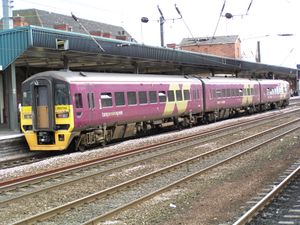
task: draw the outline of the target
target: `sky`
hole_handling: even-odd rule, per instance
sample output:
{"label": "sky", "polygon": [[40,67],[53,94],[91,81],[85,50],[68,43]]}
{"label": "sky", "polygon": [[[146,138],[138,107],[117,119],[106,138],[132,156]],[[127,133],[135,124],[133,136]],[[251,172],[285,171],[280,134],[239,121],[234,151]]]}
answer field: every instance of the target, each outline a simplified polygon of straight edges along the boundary
{"label": "sky", "polygon": [[[164,43],[175,43],[179,44],[183,38],[192,37],[211,37],[215,32],[215,36],[228,35],[239,35],[241,42],[241,47],[242,59],[248,61],[255,61],[257,50],[257,42],[260,41],[261,57],[261,62],[267,64],[296,68],[296,64],[300,64],[300,35],[298,21],[300,20],[299,16],[300,4],[300,0],[177,0],[91,0],[87,1],[79,0],[15,0],[12,4],[15,9],[21,9],[36,8],[53,12],[69,15],[73,12],[77,17],[120,26],[130,33],[132,37],[140,43],[147,45],[160,46],[160,29],[159,20],[160,14],[157,8],[158,4],[166,20],[164,24]],[[141,17],[148,17],[149,23],[141,23]],[[176,10],[175,3],[182,14],[182,19],[178,19],[179,15]],[[234,17],[228,20],[224,15],[230,12]],[[223,12],[220,12],[225,1],[225,6]],[[292,34],[292,36],[282,36],[282,34]],[[248,12],[246,11],[252,1],[252,3]],[[0,13],[0,17],[2,17],[2,7]]]}

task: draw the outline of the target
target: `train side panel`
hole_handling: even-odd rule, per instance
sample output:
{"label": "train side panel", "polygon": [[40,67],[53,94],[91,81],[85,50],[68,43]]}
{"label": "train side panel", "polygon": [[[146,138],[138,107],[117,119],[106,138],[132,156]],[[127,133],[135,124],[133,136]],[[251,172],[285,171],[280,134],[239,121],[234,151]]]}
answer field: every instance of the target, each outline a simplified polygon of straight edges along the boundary
{"label": "train side panel", "polygon": [[272,107],[272,108],[284,106],[289,105],[290,91],[289,83],[285,81],[281,80],[259,80],[261,97],[261,104],[263,108]]}
{"label": "train side panel", "polygon": [[211,112],[218,111],[224,109],[237,109],[250,106],[254,107],[260,103],[259,83],[255,81],[244,79],[230,79],[215,78],[211,79],[201,79],[204,84],[205,100],[204,98],[205,104],[205,112]]}

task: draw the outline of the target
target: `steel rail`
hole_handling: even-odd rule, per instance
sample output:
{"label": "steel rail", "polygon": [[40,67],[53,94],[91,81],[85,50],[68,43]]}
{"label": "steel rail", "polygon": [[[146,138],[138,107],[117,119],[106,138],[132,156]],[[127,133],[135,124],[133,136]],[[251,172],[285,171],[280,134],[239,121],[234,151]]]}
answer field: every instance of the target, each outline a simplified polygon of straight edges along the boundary
{"label": "steel rail", "polygon": [[271,201],[279,195],[286,187],[292,181],[300,174],[300,166],[299,166],[291,173],[279,184],[270,192],[264,197],[256,204],[241,217],[232,225],[244,225],[251,221],[256,215],[268,205],[269,205]]}
{"label": "steel rail", "polygon": [[124,205],[92,219],[82,224],[83,225],[93,225],[97,224],[105,219],[109,218],[133,206],[141,203],[157,195],[162,193],[187,181],[207,171],[222,165],[249,152],[280,138],[285,135],[300,129],[300,127],[298,127],[290,130],[274,137],[268,140],[256,145],[228,158],[208,167],[192,174],[188,176],[162,188],[147,195],[128,203],[128,204]]}
{"label": "steel rail", "polygon": [[[135,148],[133,149],[112,155],[96,158],[92,160],[88,160],[83,162],[62,167],[36,174],[22,177],[11,180],[0,182],[0,193],[4,191],[13,189],[15,187],[20,187],[21,185],[26,186],[34,181],[38,182],[49,179],[49,177],[57,176],[63,172],[67,172],[85,167],[89,167],[95,164],[102,163],[105,161],[114,160],[134,154],[138,154],[144,151],[146,147],[150,151],[151,149],[170,144],[171,143],[176,143],[193,138],[199,137],[202,135],[211,135],[215,133],[243,125],[249,124],[253,124],[253,121],[257,122],[265,120],[267,118],[271,119],[284,115],[280,111],[279,114],[274,115],[270,115],[259,118],[255,118],[249,121],[238,122],[233,124],[228,125],[208,131],[203,131],[195,134],[158,143],[142,147]],[[285,113],[288,114],[300,111],[300,109],[296,109]]]}
{"label": "steel rail", "polygon": [[[182,161],[153,172],[136,178],[101,191],[82,198],[44,212],[22,220],[13,224],[33,223],[37,221],[41,221],[54,216],[61,213],[80,206],[86,203],[88,203],[107,195],[111,195],[111,193],[115,193],[120,189],[130,186],[140,181],[169,171],[175,168],[180,168],[191,162],[207,156],[210,154],[215,154],[215,151],[222,151],[220,147],[216,149],[208,152]],[[260,147],[287,134],[295,131],[299,129],[300,127],[298,126],[292,129],[254,146],[232,156],[220,162],[201,170],[200,172],[197,172],[171,184],[159,190],[159,193],[157,191],[132,202],[125,206],[123,206],[104,215],[105,216],[97,217],[96,222],[102,219],[112,215],[130,206],[138,203],[153,196],[158,194],[191,178],[209,170],[223,164],[244,154]],[[226,149],[227,147],[230,145],[226,145]],[[297,119],[298,122],[300,119]],[[288,123],[291,124],[292,122]]]}
{"label": "steel rail", "polygon": [[[127,163],[122,164],[113,168],[110,168],[106,170],[92,173],[84,176],[75,178],[58,184],[54,184],[47,187],[42,188],[36,191],[32,191],[18,196],[9,198],[5,200],[0,201],[0,206],[6,204],[7,204],[18,199],[19,199],[31,196],[36,195],[42,192],[49,191],[56,188],[72,184],[73,183],[97,176],[107,173],[114,170],[118,170],[127,166],[133,165],[134,164],[139,163],[158,157],[179,151],[186,148],[191,148],[194,146],[198,146],[198,145],[203,142],[200,140],[201,141],[196,143],[188,142],[185,146],[174,149],[168,150],[164,152],[160,152],[142,159],[138,159],[134,161]],[[269,132],[272,130],[280,129],[281,127],[280,125],[278,126],[265,131],[263,131],[255,135],[248,137],[247,140],[251,139]],[[294,119],[291,123],[295,123]],[[145,152],[149,154],[149,150]],[[227,134],[223,136],[226,136],[230,134]],[[155,150],[159,151],[159,148]],[[207,140],[203,141],[204,142],[207,142]],[[229,147],[231,146],[233,145],[229,145]]]}

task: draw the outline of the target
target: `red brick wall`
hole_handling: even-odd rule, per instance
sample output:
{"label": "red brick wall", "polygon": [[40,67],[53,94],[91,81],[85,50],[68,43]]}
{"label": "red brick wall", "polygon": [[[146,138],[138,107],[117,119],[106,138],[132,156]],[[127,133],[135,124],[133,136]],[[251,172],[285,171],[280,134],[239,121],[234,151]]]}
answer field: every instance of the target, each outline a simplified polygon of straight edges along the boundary
{"label": "red brick wall", "polygon": [[240,42],[233,44],[219,44],[205,45],[201,45],[183,46],[181,47],[183,51],[184,50],[198,52],[203,53],[210,54],[214,55],[240,59],[241,58],[240,49]]}

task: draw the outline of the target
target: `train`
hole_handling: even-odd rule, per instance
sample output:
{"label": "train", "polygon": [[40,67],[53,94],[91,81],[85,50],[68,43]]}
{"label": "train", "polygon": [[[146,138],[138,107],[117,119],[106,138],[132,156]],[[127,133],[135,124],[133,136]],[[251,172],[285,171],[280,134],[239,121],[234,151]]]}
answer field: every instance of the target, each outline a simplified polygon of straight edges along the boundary
{"label": "train", "polygon": [[114,140],[135,136],[166,127],[191,127],[198,124],[213,122],[220,119],[233,117],[242,114],[248,114],[276,108],[286,107],[289,103],[290,94],[289,83],[283,80],[262,80],[235,78],[224,78],[210,77],[202,78],[190,75],[178,75],[134,74],[84,72],[65,71],[48,71],[32,75],[22,83],[22,101],[20,111],[20,120],[21,128],[31,151],[61,151],[71,149],[81,151],[96,145],[104,145]]}

